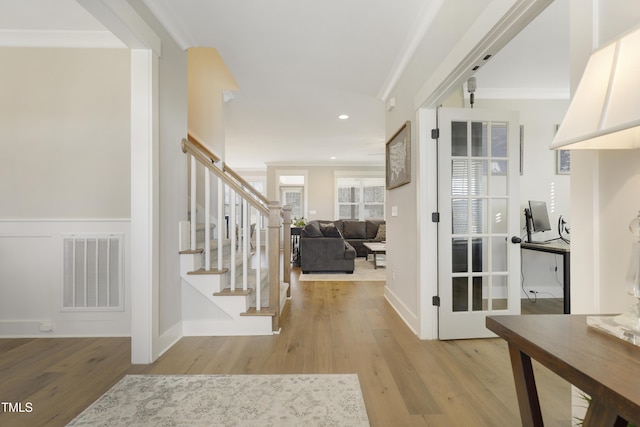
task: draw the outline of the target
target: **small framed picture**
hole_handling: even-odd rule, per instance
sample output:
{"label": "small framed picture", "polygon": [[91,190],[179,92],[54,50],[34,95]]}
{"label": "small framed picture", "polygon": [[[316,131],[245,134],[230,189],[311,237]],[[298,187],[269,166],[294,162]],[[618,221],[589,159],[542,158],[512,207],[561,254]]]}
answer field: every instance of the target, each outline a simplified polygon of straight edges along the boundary
{"label": "small framed picture", "polygon": [[570,150],[556,150],[556,174],[561,175],[570,175]]}
{"label": "small framed picture", "polygon": [[411,176],[411,138],[410,123],[408,120],[394,135],[386,144],[386,189],[389,190],[401,186],[410,182]]}

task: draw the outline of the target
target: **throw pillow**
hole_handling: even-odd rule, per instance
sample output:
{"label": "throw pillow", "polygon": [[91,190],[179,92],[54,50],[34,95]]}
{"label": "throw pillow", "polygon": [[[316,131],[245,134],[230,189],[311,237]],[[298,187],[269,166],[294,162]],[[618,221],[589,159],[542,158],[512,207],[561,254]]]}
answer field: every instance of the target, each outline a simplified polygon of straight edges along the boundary
{"label": "throw pillow", "polygon": [[345,239],[365,239],[366,237],[365,222],[363,221],[349,220],[351,221],[344,221],[343,226],[343,234]]}
{"label": "throw pillow", "polygon": [[383,241],[386,240],[386,224],[381,224],[378,226],[378,230],[376,235],[375,240]]}
{"label": "throw pillow", "polygon": [[307,224],[303,229],[301,233],[302,238],[303,237],[308,237],[312,238],[317,237],[323,237],[323,235],[317,222],[312,221]]}
{"label": "throw pillow", "polygon": [[341,238],[342,236],[338,229],[337,229],[333,223],[328,223],[330,224],[320,224],[320,229],[324,237],[326,237]]}

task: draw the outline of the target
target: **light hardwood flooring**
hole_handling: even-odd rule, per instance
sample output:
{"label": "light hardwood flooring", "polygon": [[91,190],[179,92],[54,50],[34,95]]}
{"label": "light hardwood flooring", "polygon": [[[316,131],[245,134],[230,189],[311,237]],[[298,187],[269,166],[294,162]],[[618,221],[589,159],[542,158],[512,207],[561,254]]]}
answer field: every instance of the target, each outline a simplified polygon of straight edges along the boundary
{"label": "light hardwood flooring", "polygon": [[[0,402],[31,402],[33,410],[29,413],[11,414],[0,411],[0,426],[57,426],[66,424],[126,374],[251,374],[358,373],[371,426],[519,426],[520,421],[506,343],[499,339],[444,341],[420,341],[407,327],[383,297],[383,284],[370,282],[297,282],[295,271],[292,283],[292,299],[283,317],[281,335],[261,337],[188,337],[181,340],[152,365],[130,365],[130,339],[122,338],[55,339],[0,339]],[[570,385],[534,362],[545,426],[571,426]]]}

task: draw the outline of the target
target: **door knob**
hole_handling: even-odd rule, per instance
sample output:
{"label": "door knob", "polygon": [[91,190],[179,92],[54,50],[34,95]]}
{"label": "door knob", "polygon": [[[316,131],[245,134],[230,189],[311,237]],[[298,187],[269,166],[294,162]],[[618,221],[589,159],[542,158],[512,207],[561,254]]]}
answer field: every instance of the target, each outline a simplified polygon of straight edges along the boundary
{"label": "door knob", "polygon": [[522,242],[522,240],[521,238],[517,236],[513,236],[511,239],[511,242],[515,244],[518,244]]}

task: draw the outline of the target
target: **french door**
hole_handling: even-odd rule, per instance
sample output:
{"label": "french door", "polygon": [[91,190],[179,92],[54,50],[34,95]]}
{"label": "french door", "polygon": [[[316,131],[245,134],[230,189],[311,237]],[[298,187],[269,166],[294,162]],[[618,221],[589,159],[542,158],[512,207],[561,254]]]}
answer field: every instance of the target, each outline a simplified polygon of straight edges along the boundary
{"label": "french door", "polygon": [[438,226],[439,288],[440,303],[439,314],[439,339],[474,338],[496,336],[485,328],[485,316],[492,314],[520,314],[520,248],[517,238],[520,234],[519,199],[519,163],[520,158],[518,113],[487,110],[442,108],[437,111],[440,134],[438,141],[438,206],[440,221]]}

